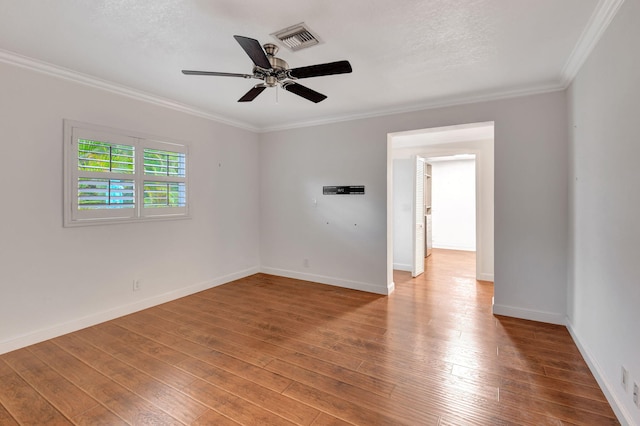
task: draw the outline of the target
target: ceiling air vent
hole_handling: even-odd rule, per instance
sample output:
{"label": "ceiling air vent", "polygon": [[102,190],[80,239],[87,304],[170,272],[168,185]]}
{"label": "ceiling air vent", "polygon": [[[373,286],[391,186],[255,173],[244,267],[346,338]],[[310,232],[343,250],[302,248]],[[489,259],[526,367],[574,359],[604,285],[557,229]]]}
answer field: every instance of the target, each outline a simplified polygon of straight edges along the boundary
{"label": "ceiling air vent", "polygon": [[320,43],[320,41],[309,29],[303,22],[294,26],[289,27],[275,33],[271,34],[291,50],[295,51],[303,49]]}

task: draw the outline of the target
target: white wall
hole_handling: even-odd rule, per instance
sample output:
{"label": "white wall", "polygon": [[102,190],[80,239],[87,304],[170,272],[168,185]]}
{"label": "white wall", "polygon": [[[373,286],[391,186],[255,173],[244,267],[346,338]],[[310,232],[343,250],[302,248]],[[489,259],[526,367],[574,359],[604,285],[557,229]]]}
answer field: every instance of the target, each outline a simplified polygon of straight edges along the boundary
{"label": "white wall", "polygon": [[[0,123],[3,190],[0,227],[0,353],[185,294],[255,272],[259,269],[258,138],[256,134],[24,69],[0,63]],[[62,131],[65,118],[184,141],[190,144],[191,173],[189,193],[194,217],[190,220],[62,228]],[[132,279],[140,279],[142,287],[137,293],[132,291]]]}
{"label": "white wall", "polygon": [[[524,318],[563,323],[566,315],[567,208],[567,159],[566,99],[563,91],[548,94],[420,111],[306,128],[267,133],[261,137],[261,252],[263,268],[279,273],[365,288],[383,293],[392,285],[393,254],[386,249],[393,245],[393,217],[387,210],[387,199],[392,206],[392,186],[387,187],[387,171],[393,166],[386,134],[397,132],[466,123],[495,122],[495,312]],[[357,184],[367,184],[367,195],[361,198],[321,198],[321,187],[325,184]],[[303,267],[303,258],[310,258],[310,268]],[[318,208],[312,206],[312,198],[318,198]],[[358,231],[353,229],[354,221],[360,221]]]}
{"label": "white wall", "polygon": [[[385,220],[386,168],[386,144],[373,144],[359,136],[360,128],[349,123],[263,134],[260,142],[261,175],[260,179],[261,217],[261,259],[264,272],[381,293],[387,293],[386,270],[386,224]],[[322,195],[324,185],[365,185],[365,195]],[[308,267],[304,267],[304,259],[308,259]]]}
{"label": "white wall", "polygon": [[475,159],[443,161],[427,161],[432,164],[432,242],[434,248],[475,251],[476,247],[476,180]]}
{"label": "white wall", "polygon": [[629,424],[640,425],[640,410],[632,402],[632,386],[625,392],[620,383],[622,364],[628,369],[631,381],[640,384],[640,229],[637,218],[640,207],[639,173],[640,143],[638,136],[638,115],[640,111],[640,52],[636,44],[640,37],[640,1],[633,0],[625,2],[574,81],[568,93],[570,112],[569,120],[572,166],[571,181],[570,262],[568,293],[568,314],[570,329],[619,416]]}

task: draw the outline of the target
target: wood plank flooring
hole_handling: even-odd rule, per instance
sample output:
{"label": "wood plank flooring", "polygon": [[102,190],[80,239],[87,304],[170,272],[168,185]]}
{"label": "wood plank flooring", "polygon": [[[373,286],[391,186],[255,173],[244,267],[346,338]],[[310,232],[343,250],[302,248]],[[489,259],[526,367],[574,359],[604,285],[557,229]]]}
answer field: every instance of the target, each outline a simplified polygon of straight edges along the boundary
{"label": "wood plank flooring", "polygon": [[413,280],[409,273],[395,271],[396,292],[387,297],[296,280],[260,274],[0,356],[0,425],[107,425],[166,424],[189,425],[512,425],[608,425],[619,424],[565,327],[494,316],[490,313],[493,284],[474,280],[474,253],[436,249],[426,262],[426,274]]}

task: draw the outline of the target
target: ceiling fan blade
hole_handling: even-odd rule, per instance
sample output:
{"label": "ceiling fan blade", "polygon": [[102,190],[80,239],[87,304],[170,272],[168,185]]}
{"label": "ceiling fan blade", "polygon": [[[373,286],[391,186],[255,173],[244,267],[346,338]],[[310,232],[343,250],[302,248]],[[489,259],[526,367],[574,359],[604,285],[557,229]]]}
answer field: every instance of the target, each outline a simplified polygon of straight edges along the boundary
{"label": "ceiling fan blade", "polygon": [[214,76],[237,77],[248,78],[252,78],[253,75],[246,74],[232,73],[220,72],[202,71],[186,70],[182,70],[182,73],[186,75],[191,75]]}
{"label": "ceiling fan blade", "polygon": [[282,88],[315,103],[320,102],[327,98],[327,96],[306,87],[297,83],[291,81],[287,81],[282,84]]}
{"label": "ceiling fan blade", "polygon": [[352,68],[349,62],[345,60],[336,62],[314,65],[290,69],[288,73],[290,77],[298,79],[322,76],[339,74],[350,73],[352,72]]}
{"label": "ceiling fan blade", "polygon": [[253,101],[256,97],[266,89],[266,86],[262,85],[256,85],[250,90],[242,97],[237,101],[240,102],[249,102]]}
{"label": "ceiling fan blade", "polygon": [[262,47],[258,41],[254,39],[242,36],[234,35],[234,37],[244,50],[251,59],[256,66],[266,69],[271,69],[272,67]]}

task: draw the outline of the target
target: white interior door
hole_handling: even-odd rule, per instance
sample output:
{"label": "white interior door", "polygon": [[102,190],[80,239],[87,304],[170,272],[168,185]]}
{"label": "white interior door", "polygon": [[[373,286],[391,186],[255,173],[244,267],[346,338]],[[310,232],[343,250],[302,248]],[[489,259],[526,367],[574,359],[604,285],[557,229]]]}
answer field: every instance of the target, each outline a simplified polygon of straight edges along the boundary
{"label": "white interior door", "polygon": [[414,222],[413,231],[413,249],[412,272],[412,278],[424,273],[425,249],[425,225],[424,202],[424,166],[425,168],[424,158],[417,156],[415,158],[414,177],[413,222]]}

